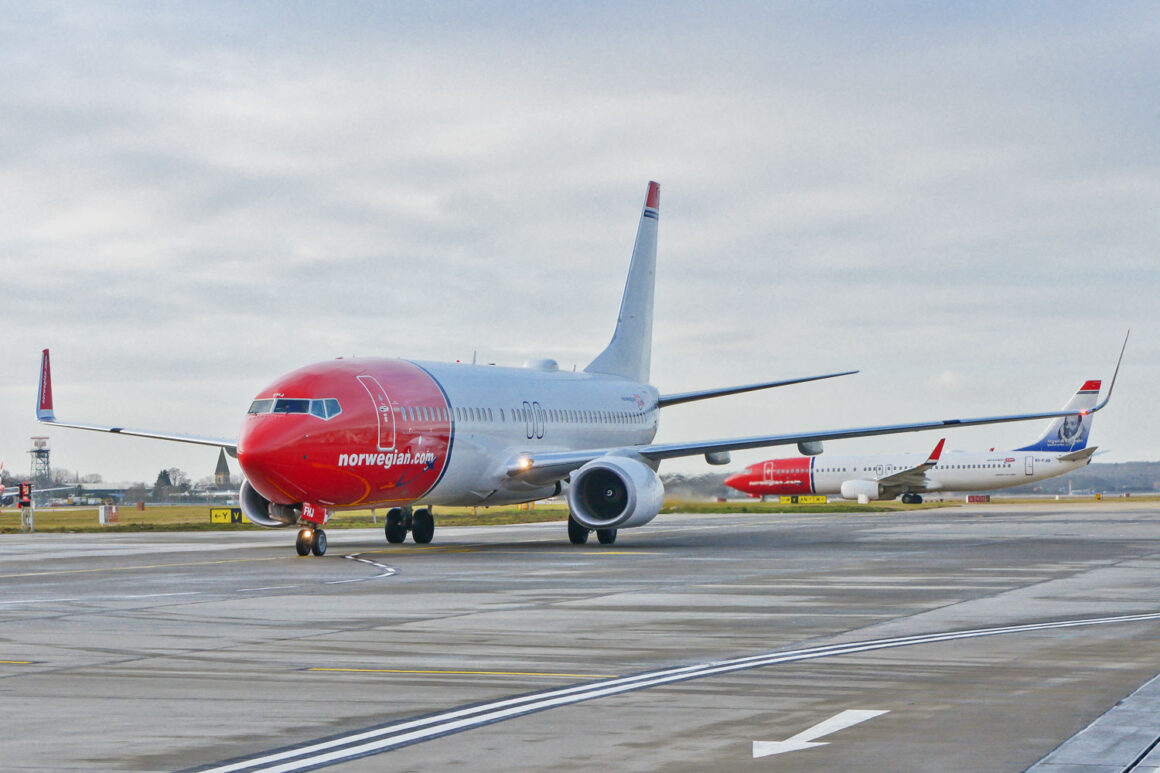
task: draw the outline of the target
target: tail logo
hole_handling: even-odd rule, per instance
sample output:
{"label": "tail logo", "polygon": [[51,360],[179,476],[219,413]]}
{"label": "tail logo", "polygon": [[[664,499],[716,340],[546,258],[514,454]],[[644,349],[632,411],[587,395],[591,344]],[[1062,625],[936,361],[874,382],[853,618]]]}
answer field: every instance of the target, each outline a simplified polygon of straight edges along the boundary
{"label": "tail logo", "polygon": [[1079,415],[1073,415],[1065,417],[1057,433],[1057,438],[1061,443],[1070,444],[1079,440],[1084,435],[1083,417]]}

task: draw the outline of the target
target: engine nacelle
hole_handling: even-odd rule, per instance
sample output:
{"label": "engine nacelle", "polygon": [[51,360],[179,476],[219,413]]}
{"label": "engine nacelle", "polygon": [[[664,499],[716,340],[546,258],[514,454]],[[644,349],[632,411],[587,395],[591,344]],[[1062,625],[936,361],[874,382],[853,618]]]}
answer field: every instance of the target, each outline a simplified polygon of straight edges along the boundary
{"label": "engine nacelle", "polygon": [[627,528],[643,526],[657,515],[663,504],[664,491],[663,484],[656,472],[641,462],[628,457],[604,456],[587,463],[572,475],[568,493],[568,501],[572,516],[578,523],[590,529]]}
{"label": "engine nacelle", "polygon": [[875,500],[879,498],[881,494],[881,488],[879,483],[875,481],[860,479],[844,481],[841,485],[840,490],[840,494],[842,498],[850,500],[857,500],[863,496],[870,500]]}
{"label": "engine nacelle", "polygon": [[244,481],[239,492],[239,505],[246,518],[254,524],[265,527],[283,527],[296,524],[300,515],[289,505],[273,504],[254,489],[248,481]]}

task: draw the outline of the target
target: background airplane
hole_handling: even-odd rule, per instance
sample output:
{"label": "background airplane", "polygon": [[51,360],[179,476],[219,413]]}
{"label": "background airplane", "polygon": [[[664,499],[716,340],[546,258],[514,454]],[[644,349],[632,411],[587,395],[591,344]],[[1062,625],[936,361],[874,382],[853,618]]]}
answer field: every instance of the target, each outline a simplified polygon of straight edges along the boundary
{"label": "background airplane", "polygon": [[[3,477],[4,461],[0,459],[0,507],[9,506],[15,503],[19,493],[19,485],[15,486],[12,490],[8,490],[3,482]],[[57,486],[57,487],[34,489],[34,494],[38,494],[75,489],[75,486]]]}
{"label": "background airplane", "polygon": [[240,506],[250,522],[275,527],[302,524],[295,547],[301,555],[326,551],[325,523],[335,509],[388,508],[385,530],[387,542],[401,543],[409,532],[416,543],[430,542],[434,532],[432,505],[485,505],[527,502],[559,494],[568,481],[569,539],[579,545],[595,530],[601,543],[613,543],[618,529],[644,526],[659,513],[665,491],[656,470],[664,459],[702,455],[711,464],[728,464],[730,451],[797,443],[803,452],[818,451],[825,440],[1065,416],[1074,412],[1060,411],[676,443],[654,443],[661,408],[680,403],[836,376],[842,373],[664,395],[649,383],[660,185],[649,182],[617,321],[610,344],[581,372],[560,371],[554,360],[534,360],[519,368],[375,358],[341,359],[311,364],[278,378],[254,398],[235,440],[57,420],[54,414],[48,349],[43,352],[37,418],[51,425],[223,447],[238,459],[246,480],[240,491]]}
{"label": "background airplane", "polygon": [[1087,445],[1093,417],[1088,411],[1096,405],[1101,385],[1101,380],[1090,380],[1069,400],[1064,409],[1075,413],[1054,419],[1035,443],[1010,451],[974,453],[956,452],[942,454],[944,440],[940,440],[928,457],[901,454],[841,456],[829,454],[768,460],[754,464],[724,480],[726,485],[755,497],[770,495],[837,494],[846,499],[862,501],[892,499],[901,495],[903,503],[921,503],[923,492],[946,491],[980,491],[1006,488],[1058,476],[1089,464],[1096,447]]}

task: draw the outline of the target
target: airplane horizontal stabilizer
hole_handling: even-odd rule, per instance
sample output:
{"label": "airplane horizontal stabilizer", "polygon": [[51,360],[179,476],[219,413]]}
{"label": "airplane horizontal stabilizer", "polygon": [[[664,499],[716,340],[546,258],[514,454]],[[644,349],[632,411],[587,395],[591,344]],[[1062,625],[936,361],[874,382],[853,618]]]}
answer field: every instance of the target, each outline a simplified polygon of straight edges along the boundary
{"label": "airplane horizontal stabilizer", "polygon": [[738,386],[661,395],[658,401],[658,407],[662,407],[699,400],[801,383],[838,377],[858,373],[857,369],[843,372],[766,382],[762,382]]}
{"label": "airplane horizontal stabilizer", "polygon": [[1079,461],[1093,456],[1098,447],[1096,446],[1090,446],[1058,457],[1058,461],[1070,462],[1075,461]]}

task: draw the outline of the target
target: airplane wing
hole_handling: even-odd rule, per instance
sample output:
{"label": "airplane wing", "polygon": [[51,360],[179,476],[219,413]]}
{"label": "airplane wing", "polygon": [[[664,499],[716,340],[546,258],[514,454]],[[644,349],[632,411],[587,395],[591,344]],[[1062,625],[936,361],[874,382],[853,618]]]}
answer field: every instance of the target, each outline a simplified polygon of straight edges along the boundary
{"label": "airplane wing", "polygon": [[858,373],[856,370],[821,375],[767,382],[763,382],[746,385],[663,395],[659,396],[658,407],[662,407],[699,400],[801,383],[826,379]]}
{"label": "airplane wing", "polygon": [[561,479],[593,459],[608,455],[634,456],[648,462],[659,462],[666,459],[702,455],[720,454],[724,452],[793,444],[922,431],[927,430],[1048,419],[1064,416],[1093,414],[1104,408],[1110,400],[1128,339],[1126,335],[1107,394],[1094,408],[1075,411],[1058,410],[963,419],[951,419],[904,424],[886,425],[775,435],[770,435],[684,443],[651,444],[638,446],[541,453],[529,452],[519,454],[510,460],[507,466],[507,475],[536,483],[545,483]]}
{"label": "airplane wing", "polygon": [[232,457],[237,457],[237,443],[236,439],[131,429],[125,427],[60,421],[55,416],[51,388],[51,380],[49,350],[43,349],[37,409],[37,418],[41,423],[56,426],[180,442],[224,448]]}
{"label": "airplane wing", "polygon": [[[666,459],[792,444],[914,432],[928,430],[1047,419],[1073,415],[1076,411],[1053,411],[959,419],[951,419],[904,424],[887,425],[797,433],[681,443],[648,444],[639,446],[542,453],[529,452],[518,455],[508,463],[507,476],[521,478],[533,483],[546,482],[562,478],[592,460],[605,455],[637,456],[647,461],[658,462]],[[1096,413],[1108,404],[1115,381],[1115,375],[1107,395],[1097,406],[1079,413]]]}
{"label": "airplane wing", "polygon": [[[1058,409],[1053,411],[962,419],[952,419],[904,424],[873,426],[853,428],[682,443],[666,443],[624,447],[541,453],[528,452],[518,455],[510,461],[507,474],[534,482],[545,481],[561,478],[595,458],[607,455],[638,456],[649,461],[657,462],[667,459],[800,443],[913,432],[928,430],[1047,419],[1076,414]],[[1088,412],[1093,413],[1103,408],[1106,400]]]}
{"label": "airplane wing", "polygon": [[946,439],[942,437],[926,461],[919,465],[878,478],[877,481],[886,492],[892,491],[921,490],[925,485],[926,481],[925,474],[938,463]]}

